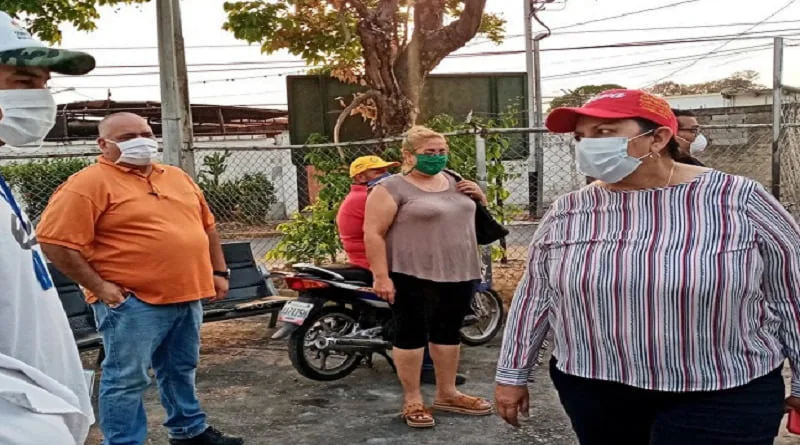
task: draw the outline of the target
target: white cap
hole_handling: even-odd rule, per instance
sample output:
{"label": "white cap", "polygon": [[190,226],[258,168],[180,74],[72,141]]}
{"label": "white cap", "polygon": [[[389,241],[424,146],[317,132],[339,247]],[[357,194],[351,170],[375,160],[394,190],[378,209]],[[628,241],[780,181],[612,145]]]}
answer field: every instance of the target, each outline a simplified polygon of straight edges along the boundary
{"label": "white cap", "polygon": [[87,53],[48,48],[44,43],[35,38],[17,21],[4,12],[0,10],[0,65],[23,67],[34,67],[47,68],[54,72],[62,74],[77,75],[86,74],[95,68],[95,59]]}

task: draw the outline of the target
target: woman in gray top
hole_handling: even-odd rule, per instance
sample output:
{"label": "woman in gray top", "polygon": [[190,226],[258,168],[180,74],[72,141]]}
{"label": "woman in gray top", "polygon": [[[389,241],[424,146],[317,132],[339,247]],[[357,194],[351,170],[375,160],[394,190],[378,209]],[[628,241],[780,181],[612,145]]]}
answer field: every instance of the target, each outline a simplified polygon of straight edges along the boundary
{"label": "woman in gray top", "polygon": [[404,392],[404,418],[409,426],[418,428],[433,427],[435,423],[432,413],[425,408],[420,390],[420,371],[424,347],[427,342],[435,365],[437,392],[433,407],[438,410],[470,415],[486,415],[491,413],[492,404],[487,400],[462,394],[456,389],[455,380],[460,351],[460,328],[481,273],[474,223],[476,200],[486,205],[486,197],[474,181],[458,181],[443,171],[447,162],[448,150],[447,141],[442,135],[423,127],[415,127],[409,130],[403,143],[404,173],[386,179],[373,189],[367,200],[364,227],[367,256],[374,276],[374,291],[392,305],[395,328],[393,356]]}

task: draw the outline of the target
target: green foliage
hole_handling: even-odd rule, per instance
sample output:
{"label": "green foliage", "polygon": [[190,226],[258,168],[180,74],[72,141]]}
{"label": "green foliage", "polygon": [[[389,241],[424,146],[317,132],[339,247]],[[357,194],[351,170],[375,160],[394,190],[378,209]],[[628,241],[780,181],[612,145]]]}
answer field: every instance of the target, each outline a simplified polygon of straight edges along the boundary
{"label": "green foliage", "polygon": [[57,188],[71,176],[91,164],[89,160],[74,158],[66,158],[36,162],[16,163],[0,166],[0,171],[10,185],[18,193],[17,197],[24,203],[25,211],[31,220],[36,220],[43,212],[51,196]]}
{"label": "green foliage", "polygon": [[0,10],[4,11],[16,18],[34,34],[43,40],[54,43],[61,43],[62,34],[58,25],[62,23],[69,23],[77,29],[83,31],[91,31],[97,28],[95,23],[100,17],[97,7],[101,6],[135,4],[145,3],[150,0],[0,0]]}
{"label": "green foliage", "polygon": [[[508,135],[498,134],[487,134],[486,141],[487,184],[486,192],[490,210],[495,218],[502,223],[507,223],[510,219],[507,207],[502,203],[510,197],[510,192],[505,188],[505,184],[516,176],[507,172],[505,166],[502,162],[505,155],[511,147],[511,140]],[[448,167],[458,172],[464,177],[473,181],[477,179],[475,144],[475,137],[471,135],[448,137],[450,152]],[[483,128],[512,128],[519,127],[520,101],[514,101],[508,105],[502,114],[494,119],[481,120],[473,118],[473,122]],[[469,124],[456,122],[450,115],[438,115],[431,119],[427,126],[437,131],[443,133],[470,128]]]}
{"label": "green foliage", "polygon": [[[258,0],[227,1],[224,6],[228,19],[223,28],[232,32],[236,38],[251,43],[259,43],[263,52],[269,54],[284,50],[303,59],[310,65],[317,65],[320,72],[330,73],[341,80],[355,83],[359,80],[357,74],[363,70],[363,48],[358,35],[359,16],[350,3],[342,0],[287,0],[276,2]],[[394,22],[390,26],[396,29],[397,47],[410,40],[409,29],[413,29],[413,25],[409,24],[413,15],[413,0],[398,0],[398,8],[393,17]],[[483,16],[478,33],[497,43],[502,42],[505,20],[499,16],[487,13]],[[463,0],[448,0],[443,8],[446,23],[459,17],[463,10]],[[362,0],[364,5],[373,10],[385,0]]]}
{"label": "green foliage", "polygon": [[[315,179],[322,186],[316,201],[301,212],[293,214],[289,222],[279,225],[277,229],[283,235],[276,247],[267,254],[267,259],[274,260],[282,259],[291,262],[299,262],[310,261],[316,263],[335,262],[337,255],[342,249],[335,221],[341,203],[350,189],[349,164],[357,157],[363,154],[353,149],[339,152],[334,148],[315,147],[305,155],[305,162],[315,167]],[[327,142],[326,138],[318,134],[311,134],[306,144],[318,144]],[[341,158],[345,151],[351,155]]]}
{"label": "green foliage", "polygon": [[560,107],[579,107],[583,105],[594,96],[604,91],[612,89],[624,89],[625,87],[615,84],[602,84],[600,85],[585,85],[572,90],[565,91],[565,94],[552,100],[550,103],[550,110]]}
{"label": "green foliage", "polygon": [[227,171],[227,163],[230,157],[230,152],[226,151],[222,153],[216,153],[205,157],[203,161],[203,168],[198,176],[198,183],[204,194],[212,212],[219,222],[244,222],[250,224],[266,224],[269,220],[269,210],[277,201],[274,186],[264,173],[249,173],[232,180],[221,180],[222,175]]}
{"label": "green foliage", "polygon": [[[289,222],[279,225],[277,230],[283,235],[277,246],[267,254],[267,259],[294,262],[310,261],[315,263],[334,262],[342,249],[335,223],[336,215],[340,205],[349,190],[351,181],[348,172],[348,166],[355,158],[366,153],[353,147],[339,152],[336,148],[318,147],[310,150],[304,159],[315,167],[317,180],[322,187],[317,201],[302,212],[294,214]],[[489,210],[500,221],[504,223],[510,220],[511,209],[502,203],[511,195],[504,185],[515,176],[506,171],[502,161],[511,144],[509,136],[493,134],[487,136],[486,150],[487,154],[487,196],[489,200]],[[458,171],[464,178],[476,180],[475,139],[473,135],[448,137],[450,152],[448,168]],[[487,128],[510,128],[519,126],[520,102],[512,102],[498,118],[477,122]],[[431,128],[442,133],[469,128],[467,124],[459,123],[450,115],[437,115],[427,125]],[[400,160],[400,144],[392,144],[381,152],[381,156],[387,160]],[[326,138],[312,134],[306,144],[317,144],[327,142]],[[503,249],[495,248],[492,255],[498,259],[503,256]],[[342,153],[348,153],[343,159]]]}
{"label": "green foliage", "polygon": [[301,212],[297,212],[292,215],[290,221],[279,225],[277,229],[282,234],[282,238],[276,247],[267,253],[266,258],[272,260],[282,259],[291,262],[311,262],[318,264],[325,262],[335,262],[337,253],[342,249],[334,221],[336,214],[335,210],[328,207],[327,203],[318,201]]}
{"label": "green foliage", "polygon": [[[497,134],[487,134],[486,139],[487,196],[489,212],[500,222],[506,224],[511,220],[515,209],[504,203],[510,196],[510,191],[506,188],[506,184],[517,176],[508,172],[505,166],[502,162],[511,146],[511,139],[509,135]],[[450,152],[448,167],[458,172],[464,177],[473,181],[477,179],[475,135],[448,137]],[[481,128],[512,128],[519,127],[520,101],[516,100],[510,103],[503,112],[495,119],[472,119]],[[470,128],[468,124],[456,122],[450,115],[437,115],[427,124],[431,128],[442,133],[450,132]],[[503,249],[497,246],[492,246],[492,256],[493,260],[503,259],[505,254]]]}
{"label": "green foliage", "polygon": [[652,93],[667,96],[720,93],[725,92],[733,92],[750,91],[762,89],[766,89],[766,86],[758,82],[759,74],[757,71],[749,70],[733,72],[730,76],[720,79],[693,84],[682,84],[671,81],[666,81],[659,83],[648,89]]}

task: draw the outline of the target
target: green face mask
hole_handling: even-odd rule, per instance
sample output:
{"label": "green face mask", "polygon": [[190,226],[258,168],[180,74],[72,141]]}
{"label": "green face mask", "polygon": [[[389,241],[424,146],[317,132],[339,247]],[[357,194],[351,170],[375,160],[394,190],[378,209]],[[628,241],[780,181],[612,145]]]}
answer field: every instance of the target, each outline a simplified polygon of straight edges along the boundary
{"label": "green face mask", "polygon": [[415,154],[416,162],[415,169],[427,175],[435,175],[441,172],[446,167],[448,160],[447,154],[441,155]]}

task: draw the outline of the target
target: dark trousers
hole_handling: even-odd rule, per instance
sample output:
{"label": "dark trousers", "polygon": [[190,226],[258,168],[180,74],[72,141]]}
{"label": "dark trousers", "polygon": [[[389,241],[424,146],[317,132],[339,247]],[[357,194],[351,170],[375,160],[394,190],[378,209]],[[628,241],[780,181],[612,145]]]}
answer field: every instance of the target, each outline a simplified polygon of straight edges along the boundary
{"label": "dark trousers", "polygon": [[[372,283],[373,277],[371,271],[354,265],[350,265],[351,272],[350,275],[354,273],[361,275],[351,276],[351,278],[357,279],[366,283]],[[430,355],[428,344],[426,343],[425,345],[423,358],[422,371],[434,371],[434,366],[433,361]]]}
{"label": "dark trousers", "polygon": [[583,378],[568,375],[558,370],[554,358],[550,364],[550,374],[564,408],[569,417],[581,445],[600,445],[619,444],[644,445],[772,445],[784,413],[783,401],[785,389],[780,368],[743,386],[725,390],[706,392],[674,393],[645,390],[617,383]]}

